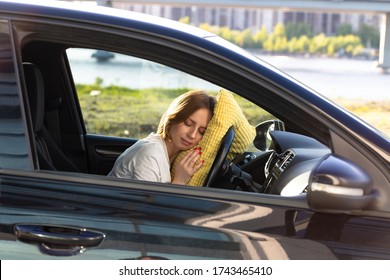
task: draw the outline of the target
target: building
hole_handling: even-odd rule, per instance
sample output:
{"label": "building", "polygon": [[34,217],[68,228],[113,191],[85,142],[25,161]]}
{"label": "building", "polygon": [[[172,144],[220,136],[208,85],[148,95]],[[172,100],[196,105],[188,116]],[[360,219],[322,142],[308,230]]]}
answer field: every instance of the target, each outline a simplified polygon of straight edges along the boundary
{"label": "building", "polygon": [[237,30],[250,29],[256,31],[260,29],[264,26],[271,33],[274,26],[278,23],[308,23],[312,28],[313,34],[317,34],[322,32],[329,36],[335,35],[340,24],[347,24],[351,26],[353,32],[357,32],[362,24],[373,26],[379,30],[381,22],[382,16],[378,14],[338,13],[311,12],[307,11],[299,12],[292,11],[274,10],[259,8],[216,7],[183,6],[153,5],[133,4],[128,2],[112,1],[112,6],[116,8],[123,9],[150,14],[175,20],[178,20],[185,17],[189,17],[191,24],[198,25],[204,23],[208,23],[209,25],[224,26]]}

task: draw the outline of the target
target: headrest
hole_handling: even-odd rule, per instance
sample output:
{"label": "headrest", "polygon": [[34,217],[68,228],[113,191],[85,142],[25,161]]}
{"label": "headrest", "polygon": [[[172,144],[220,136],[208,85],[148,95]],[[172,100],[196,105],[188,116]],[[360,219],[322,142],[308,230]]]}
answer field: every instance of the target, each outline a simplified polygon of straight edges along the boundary
{"label": "headrest", "polygon": [[34,63],[24,62],[23,64],[25,80],[27,91],[30,108],[32,120],[34,132],[38,131],[42,128],[44,119],[44,84],[42,74],[38,67]]}
{"label": "headrest", "polygon": [[[199,143],[202,153],[200,160],[204,160],[204,164],[200,170],[193,176],[187,185],[192,186],[203,186],[214,161],[222,140],[229,128],[233,126],[235,132],[233,142],[228,154],[227,159],[232,160],[235,156],[245,152],[249,144],[253,142],[256,134],[255,127],[249,124],[240,107],[237,103],[232,94],[221,89],[216,98],[216,104],[214,110],[214,114],[208,125],[207,129],[202,139]],[[175,168],[178,163],[188,151],[183,151],[176,158],[172,168],[172,179],[174,176],[174,172]]]}

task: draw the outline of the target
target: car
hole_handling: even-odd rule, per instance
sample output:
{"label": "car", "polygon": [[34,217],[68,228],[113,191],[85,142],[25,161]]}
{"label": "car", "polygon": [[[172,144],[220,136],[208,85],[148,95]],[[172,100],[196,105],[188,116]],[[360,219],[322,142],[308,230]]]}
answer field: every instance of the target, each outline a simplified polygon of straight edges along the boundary
{"label": "car", "polygon": [[[354,115],[298,81],[246,51],[211,33],[186,24],[148,15],[110,8],[55,1],[31,3],[20,1],[0,1],[0,108],[0,256],[1,260],[30,259],[82,260],[145,259],[195,260],[288,259],[390,259],[390,141],[386,136]],[[230,129],[218,140],[222,142],[206,183],[195,187],[117,178],[107,176],[118,156],[139,139],[156,129],[158,120],[170,100],[187,89],[202,88],[214,93],[227,92],[232,95],[255,130],[253,144],[231,160],[228,156],[237,128]],[[98,62],[91,55],[98,52],[110,54],[110,59]]]}

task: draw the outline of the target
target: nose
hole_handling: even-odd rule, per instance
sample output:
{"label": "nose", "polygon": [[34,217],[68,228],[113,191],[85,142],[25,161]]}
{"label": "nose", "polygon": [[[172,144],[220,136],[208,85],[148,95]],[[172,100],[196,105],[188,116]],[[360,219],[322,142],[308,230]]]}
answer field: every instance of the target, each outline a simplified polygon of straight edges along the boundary
{"label": "nose", "polygon": [[188,137],[192,139],[195,139],[196,137],[197,132],[197,128],[191,128],[188,132]]}

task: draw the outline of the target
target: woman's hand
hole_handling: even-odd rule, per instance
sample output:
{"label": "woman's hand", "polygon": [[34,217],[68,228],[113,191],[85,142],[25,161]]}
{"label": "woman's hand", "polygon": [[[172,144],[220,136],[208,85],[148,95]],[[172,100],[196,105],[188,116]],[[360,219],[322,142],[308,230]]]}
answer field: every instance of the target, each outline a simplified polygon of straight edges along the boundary
{"label": "woman's hand", "polygon": [[172,183],[177,184],[182,184],[184,185],[188,183],[188,182],[191,178],[202,166],[204,162],[203,160],[198,163],[197,162],[201,155],[201,148],[199,147],[200,148],[195,148],[191,151],[186,154],[179,163],[176,167],[175,172],[175,176],[172,181]]}

